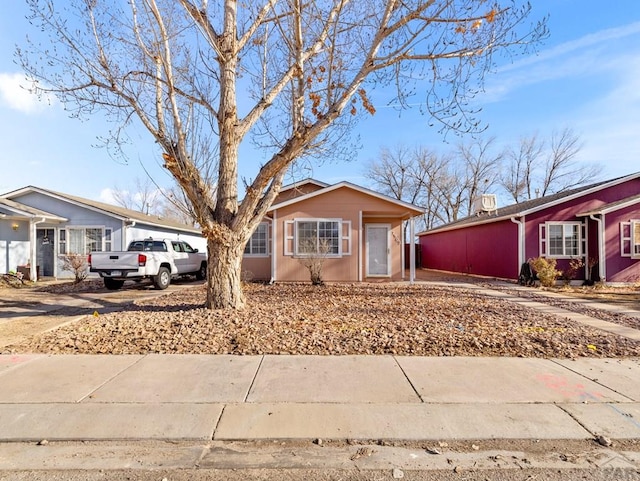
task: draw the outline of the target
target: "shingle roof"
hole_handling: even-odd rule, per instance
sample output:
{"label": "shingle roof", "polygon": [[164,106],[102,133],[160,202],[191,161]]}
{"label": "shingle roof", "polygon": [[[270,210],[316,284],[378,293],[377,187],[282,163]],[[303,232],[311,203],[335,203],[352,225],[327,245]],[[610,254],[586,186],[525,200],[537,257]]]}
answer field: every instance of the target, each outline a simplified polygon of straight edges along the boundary
{"label": "shingle roof", "polygon": [[556,193],[542,197],[521,202],[498,208],[496,211],[488,212],[480,212],[458,220],[430,230],[418,233],[418,236],[475,225],[506,220],[515,216],[517,217],[538,211],[551,206],[557,202],[567,200],[570,198],[588,194],[590,192],[618,183],[622,181],[640,177],[640,172],[626,176],[607,180]]}
{"label": "shingle roof", "polygon": [[150,225],[192,232],[200,234],[200,230],[189,225],[160,217],[155,215],[151,215],[102,202],[97,201],[33,186],[27,186],[27,187],[5,194],[1,197],[5,199],[27,192],[32,191],[38,192],[72,202],[86,207],[104,212],[123,220],[130,220]]}

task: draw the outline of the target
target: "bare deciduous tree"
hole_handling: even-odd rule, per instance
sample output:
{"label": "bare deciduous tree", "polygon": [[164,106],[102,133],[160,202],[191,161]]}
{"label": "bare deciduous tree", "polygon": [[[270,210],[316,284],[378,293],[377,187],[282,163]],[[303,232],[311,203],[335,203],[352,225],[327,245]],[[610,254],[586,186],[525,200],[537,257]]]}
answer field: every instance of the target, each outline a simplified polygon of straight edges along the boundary
{"label": "bare deciduous tree", "polygon": [[580,163],[576,158],[581,148],[580,138],[570,128],[565,128],[559,131],[553,131],[549,145],[536,134],[521,138],[517,147],[508,149],[501,184],[508,194],[517,202],[531,199],[538,195],[543,196],[577,187],[592,181],[600,176],[602,169],[601,165]]}
{"label": "bare deciduous tree", "polygon": [[[181,186],[208,241],[208,308],[241,308],[245,304],[240,282],[243,248],[280,190],[286,172],[296,159],[303,159],[340,138],[361,112],[375,113],[368,91],[374,86],[396,85],[395,95],[404,107],[411,92],[426,91],[426,107],[433,118],[461,131],[473,127],[475,121],[462,112],[497,53],[533,43],[547,33],[544,20],[530,27],[521,26],[530,13],[530,6],[516,1],[487,3],[480,0],[347,1],[254,1],[130,0],[126,2],[103,0],[27,0],[32,12],[31,22],[50,35],[51,43],[35,42],[17,53],[27,74],[40,82],[41,92],[55,92],[67,108],[80,115],[105,110],[117,124],[112,137],[117,143],[133,121],[147,129],[161,150],[165,167]],[[262,145],[267,159],[247,186],[242,202],[238,195],[238,171],[240,143],[252,137]],[[216,165],[217,189],[213,189],[205,173]]]}
{"label": "bare deciduous tree", "polygon": [[116,204],[124,208],[148,214],[161,214],[160,204],[162,196],[160,191],[149,178],[142,179],[138,177],[134,179],[132,186],[126,187],[115,186],[111,193]]}
{"label": "bare deciduous tree", "polygon": [[521,138],[517,146],[508,148],[505,154],[505,164],[501,178],[501,184],[505,191],[512,197],[515,202],[519,202],[523,200],[532,198],[532,192],[535,170],[538,161],[543,151],[543,144],[538,141],[537,134],[527,137]]}

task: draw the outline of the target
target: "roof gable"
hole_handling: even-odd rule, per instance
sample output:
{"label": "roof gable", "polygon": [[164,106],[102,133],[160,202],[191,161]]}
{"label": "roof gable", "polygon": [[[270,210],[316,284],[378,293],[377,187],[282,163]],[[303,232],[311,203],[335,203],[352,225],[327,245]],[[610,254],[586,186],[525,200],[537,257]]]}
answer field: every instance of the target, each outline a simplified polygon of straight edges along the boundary
{"label": "roof gable", "polygon": [[585,212],[578,214],[580,216],[585,216],[601,214],[605,214],[640,203],[640,194],[636,195],[630,196],[620,200],[603,205],[595,209]]}
{"label": "roof gable", "polygon": [[0,198],[0,208],[9,212],[9,214],[0,216],[4,217],[8,215],[19,217],[36,218],[45,218],[48,220],[63,222],[67,220],[66,218],[52,214],[43,210],[34,208],[9,199]]}
{"label": "roof gable", "polygon": [[199,233],[199,229],[190,226],[182,223],[173,221],[156,216],[151,215],[102,202],[71,195],[50,190],[33,186],[29,186],[4,194],[0,198],[10,200],[24,194],[34,192],[82,207],[90,210],[99,212],[124,221],[134,221],[145,224],[154,226]]}
{"label": "roof gable", "polygon": [[343,181],[323,188],[310,193],[299,196],[273,205],[269,208],[268,212],[272,212],[278,209],[300,202],[319,196],[328,194],[340,188],[347,188],[393,204],[397,206],[401,206],[407,209],[416,215],[424,213],[424,209],[413,204],[398,200],[349,182]]}

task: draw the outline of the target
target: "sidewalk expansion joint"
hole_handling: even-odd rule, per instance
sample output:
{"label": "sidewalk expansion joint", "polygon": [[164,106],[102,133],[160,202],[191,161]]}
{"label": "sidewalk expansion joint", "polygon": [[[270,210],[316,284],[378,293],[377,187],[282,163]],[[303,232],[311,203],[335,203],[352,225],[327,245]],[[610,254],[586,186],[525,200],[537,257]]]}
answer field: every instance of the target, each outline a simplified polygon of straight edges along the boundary
{"label": "sidewalk expansion joint", "polygon": [[140,358],[136,360],[131,364],[125,367],[103,382],[97,386],[91,391],[87,394],[81,397],[76,403],[81,403],[86,400],[91,398],[92,395],[107,384],[112,381],[126,371],[140,362],[144,359],[150,355],[146,354],[140,356]]}
{"label": "sidewalk expansion joint", "polygon": [[597,434],[593,432],[582,422],[573,414],[562,406],[557,404],[555,406],[565,413],[575,422],[580,426],[594,438]]}
{"label": "sidewalk expansion joint", "polygon": [[[215,441],[216,439],[216,434],[226,409],[227,405],[228,404],[223,404],[222,408],[218,417],[218,418],[214,424],[214,426],[210,436],[210,441]],[[208,449],[210,450],[210,446]]]}
{"label": "sidewalk expansion joint", "polygon": [[398,361],[397,356],[393,356],[394,361],[401,371],[403,375],[417,396],[421,403],[425,403],[425,401],[416,387],[408,375],[405,371],[402,366]]}
{"label": "sidewalk expansion joint", "polygon": [[263,356],[260,356],[260,361],[257,367],[250,385],[243,400],[243,403],[247,403],[248,398],[250,394],[257,379],[258,375],[260,371],[265,358],[265,355],[261,355]]}
{"label": "sidewalk expansion joint", "polygon": [[585,374],[573,369],[570,367],[559,362],[555,359],[548,359],[558,366],[566,369],[575,374],[603,387],[608,390],[613,392],[629,400],[629,402],[638,402],[638,400],[634,399],[615,389],[614,388],[604,384],[596,378],[591,378],[585,375]]}

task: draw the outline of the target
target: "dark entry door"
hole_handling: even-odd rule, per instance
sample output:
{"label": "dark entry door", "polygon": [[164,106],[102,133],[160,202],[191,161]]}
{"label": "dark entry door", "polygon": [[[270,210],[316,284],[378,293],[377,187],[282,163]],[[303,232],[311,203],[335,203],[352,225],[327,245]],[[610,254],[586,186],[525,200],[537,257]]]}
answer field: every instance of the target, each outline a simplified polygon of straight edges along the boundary
{"label": "dark entry door", "polygon": [[55,231],[54,229],[37,229],[36,234],[36,252],[37,264],[39,268],[38,276],[50,277],[54,276],[54,257],[55,251],[54,247]]}

